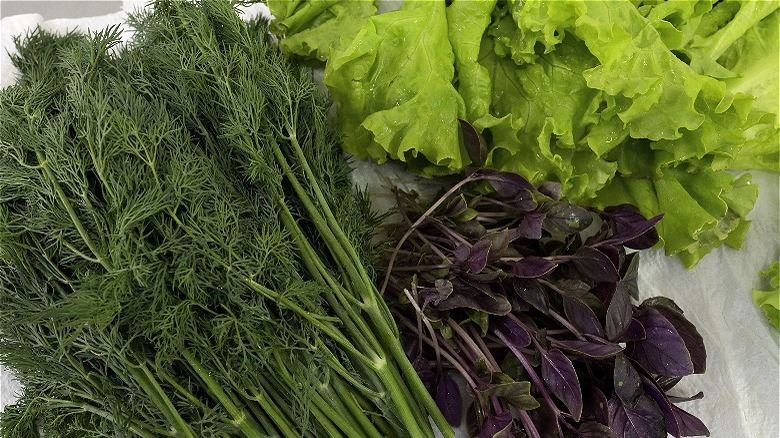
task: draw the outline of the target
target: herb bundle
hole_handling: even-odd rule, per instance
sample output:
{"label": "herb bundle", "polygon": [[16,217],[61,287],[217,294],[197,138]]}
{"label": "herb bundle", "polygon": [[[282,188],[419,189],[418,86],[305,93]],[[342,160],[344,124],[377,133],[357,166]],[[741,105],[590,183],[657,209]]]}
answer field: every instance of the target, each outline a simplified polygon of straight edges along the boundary
{"label": "herb bundle", "polygon": [[[646,220],[633,206],[623,205],[600,210],[588,209],[559,200],[560,185],[549,183],[536,187],[516,174],[480,168],[459,181],[430,205],[422,203],[416,194],[396,190],[401,221],[390,229],[398,246],[390,253],[384,287],[396,317],[405,330],[411,360],[452,425],[462,424],[464,398],[453,375],[458,376],[474,399],[465,412],[469,435],[482,438],[514,436],[541,437],[650,437],[710,435],[703,423],[674,404],[684,400],[667,394],[685,375],[705,372],[706,354],[702,338],[674,302],[662,297],[648,299],[636,306],[639,251],[658,243],[655,227],[661,216]],[[479,157],[481,141],[472,127],[462,123],[470,155]]]}
{"label": "herb bundle", "polygon": [[243,23],[232,1],[160,1],[128,19],[136,32],[130,45],[121,45],[119,27],[86,36],[71,33],[60,37],[38,30],[19,43],[15,64],[22,73],[16,84],[0,92],[0,361],[11,369],[24,388],[21,398],[0,415],[0,435],[7,437],[83,437],[87,436],[196,437],[433,436],[429,415],[448,437],[453,433],[403,351],[394,322],[366,266],[370,256],[368,242],[377,218],[369,213],[367,199],[349,183],[349,168],[325,122],[327,104],[305,70],[290,65],[267,41],[264,22]]}

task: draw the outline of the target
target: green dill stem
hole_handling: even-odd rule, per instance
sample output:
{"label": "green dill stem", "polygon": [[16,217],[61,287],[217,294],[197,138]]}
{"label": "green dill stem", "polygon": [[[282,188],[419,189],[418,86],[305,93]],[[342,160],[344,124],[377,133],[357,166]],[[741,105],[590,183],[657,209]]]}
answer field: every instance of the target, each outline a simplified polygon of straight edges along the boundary
{"label": "green dill stem", "polygon": [[279,423],[271,418],[270,414],[267,409],[263,407],[261,402],[255,398],[259,397],[256,395],[249,396],[244,394],[244,398],[250,402],[246,404],[253,415],[263,429],[265,434],[275,436],[279,434],[279,432],[277,428]]}
{"label": "green dill stem", "polygon": [[144,364],[135,365],[128,363],[127,365],[128,369],[135,379],[145,392],[150,397],[161,412],[171,424],[174,429],[183,436],[191,438],[195,438],[195,435],[189,426],[182,418],[159,384]]}
{"label": "green dill stem", "polygon": [[183,357],[194,372],[206,386],[209,391],[224,408],[232,418],[232,424],[242,431],[245,437],[250,438],[264,438],[259,427],[245,410],[235,404],[231,398],[226,392],[211,376],[203,367],[197,359],[185,347],[180,351]]}
{"label": "green dill stem", "polygon": [[315,407],[319,410],[317,418],[325,417],[330,421],[340,430],[344,433],[346,437],[351,437],[366,436],[358,430],[346,419],[351,416],[349,412],[338,412],[318,393],[316,393],[311,397]]}
{"label": "green dill stem", "polygon": [[361,428],[364,433],[358,436],[369,438],[383,438],[382,434],[377,430],[377,426],[370,421],[365,412],[358,404],[352,391],[350,391],[340,379],[336,378],[332,380],[337,397],[334,397],[335,400],[340,400],[344,405],[348,412],[350,412],[351,416]]}
{"label": "green dill stem", "polygon": [[263,411],[273,422],[277,427],[283,436],[293,438],[297,438],[300,434],[294,428],[287,418],[281,412],[272,399],[265,391],[262,386],[250,389],[251,395],[249,399],[259,404]]}
{"label": "green dill stem", "polygon": [[[330,223],[319,215],[318,210],[293,173],[278,144],[274,142],[274,154],[282,167],[288,179],[309,213],[312,220],[329,243],[329,246],[338,260],[347,264],[346,268],[353,275],[352,280],[357,287],[362,287],[365,309],[375,326],[381,344],[390,349],[390,355],[400,367],[407,380],[411,385],[415,396],[410,399],[405,399],[400,395],[408,391],[407,385],[400,385],[401,379],[397,379],[387,367],[392,366],[386,362],[382,364],[381,377],[399,408],[399,415],[417,417],[408,403],[413,400],[421,402],[445,438],[454,437],[454,432],[423,384],[407,357],[400,344],[397,329],[387,307],[360,263],[356,253],[329,208],[323,195],[296,139],[291,135],[290,141],[315,191],[321,199],[322,209],[329,217]],[[415,419],[414,424],[423,429],[429,429],[427,421],[422,425]],[[335,229],[344,238],[340,239],[333,234]],[[418,437],[425,433],[420,430]],[[347,263],[350,259],[357,263]],[[349,256],[350,251],[354,256]]]}
{"label": "green dill stem", "polygon": [[55,176],[52,172],[45,157],[40,152],[36,150],[36,154],[39,164],[42,168],[46,177],[53,186],[62,204],[81,237],[94,256],[107,271],[111,272],[114,270],[112,264],[102,256],[90,238],[86,230],[76,214],[76,213]]}
{"label": "green dill stem", "polygon": [[[69,409],[76,409],[94,414],[111,422],[117,425],[117,422],[113,415],[88,403],[68,400],[56,399],[46,399],[47,406],[52,409],[60,408]],[[142,438],[155,438],[160,435],[173,436],[175,435],[168,431],[163,431],[152,428],[147,425],[141,423],[134,419],[126,418],[129,422],[128,429]]]}

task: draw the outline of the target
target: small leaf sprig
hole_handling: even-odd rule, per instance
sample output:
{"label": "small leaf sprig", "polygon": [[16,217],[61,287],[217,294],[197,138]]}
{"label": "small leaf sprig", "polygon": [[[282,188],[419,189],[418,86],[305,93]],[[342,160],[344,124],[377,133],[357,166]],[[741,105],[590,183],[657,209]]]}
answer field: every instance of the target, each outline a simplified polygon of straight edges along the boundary
{"label": "small leaf sprig", "polygon": [[[390,233],[397,245],[389,255],[382,289],[400,326],[404,328],[410,358],[450,424],[461,425],[464,412],[470,435],[482,438],[511,436],[540,437],[709,436],[708,428],[698,419],[675,404],[703,397],[701,392],[683,400],[668,393],[684,376],[706,371],[706,351],[702,337],[673,301],[660,296],[639,302],[637,280],[639,252],[659,242],[655,226],[662,217],[644,218],[633,206],[623,205],[597,210],[561,201],[559,184],[549,182],[536,187],[517,174],[486,169],[473,170],[432,203],[424,206],[417,194],[395,189],[400,222],[392,225]],[[463,121],[465,143],[477,164],[485,141]],[[465,409],[459,379],[473,400]]]}

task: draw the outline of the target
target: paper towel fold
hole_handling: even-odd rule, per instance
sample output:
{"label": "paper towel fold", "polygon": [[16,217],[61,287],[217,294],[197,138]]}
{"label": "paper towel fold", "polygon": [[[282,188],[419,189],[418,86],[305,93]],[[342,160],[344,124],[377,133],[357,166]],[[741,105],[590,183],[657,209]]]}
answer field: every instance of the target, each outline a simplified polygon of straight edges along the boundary
{"label": "paper towel fold", "polygon": [[[776,174],[754,171],[754,182],[760,186],[759,199],[753,212],[747,217],[753,221],[740,252],[723,246],[704,258],[696,268],[687,271],[677,258],[666,257],[661,250],[644,251],[640,266],[640,290],[645,297],[663,295],[675,300],[703,335],[708,352],[708,366],[705,374],[686,378],[677,390],[682,396],[704,391],[705,399],[680,405],[685,409],[702,418],[716,438],[779,437],[778,421],[780,409],[780,335],[764,321],[763,315],[752,302],[752,290],[762,284],[758,272],[780,257],[780,180]],[[143,5],[146,1],[128,0],[123,3],[123,12],[96,17],[44,21],[40,15],[30,14],[3,18],[0,22],[0,41],[4,50],[0,54],[0,86],[5,87],[12,83],[16,74],[6,50],[13,52],[13,37],[24,34],[38,25],[49,31],[64,32],[69,30],[94,31],[123,21],[127,12]],[[387,182],[392,181],[415,181],[396,166],[381,167],[361,161],[354,175],[355,182],[377,194],[378,205],[388,205]],[[0,409],[13,401],[18,388],[8,371],[0,367]],[[265,5],[256,5],[246,11],[247,15],[260,13],[269,16]]]}

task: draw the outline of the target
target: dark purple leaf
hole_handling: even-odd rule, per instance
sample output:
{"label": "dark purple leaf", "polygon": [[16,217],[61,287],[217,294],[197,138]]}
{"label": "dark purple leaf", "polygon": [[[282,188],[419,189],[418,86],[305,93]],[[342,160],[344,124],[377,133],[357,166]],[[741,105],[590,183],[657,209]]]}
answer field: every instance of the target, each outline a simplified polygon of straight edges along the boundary
{"label": "dark purple leaf", "polygon": [[561,196],[562,191],[562,187],[561,183],[557,182],[545,182],[540,185],[537,188],[538,191],[548,196],[554,200],[559,200]]}
{"label": "dark purple leaf", "polygon": [[468,205],[463,194],[461,194],[449,201],[442,214],[445,217],[454,217],[462,214],[468,209]]}
{"label": "dark purple leaf", "polygon": [[618,284],[606,312],[606,335],[609,340],[616,340],[623,336],[628,328],[632,320],[633,307],[631,303],[630,297],[621,281]]}
{"label": "dark purple leaf", "polygon": [[423,288],[421,292],[423,299],[422,308],[425,308],[428,304],[432,303],[435,305],[439,304],[443,300],[448,298],[453,291],[453,285],[449,280],[441,279],[436,279],[434,287]]}
{"label": "dark purple leaf", "polygon": [[620,278],[616,267],[607,255],[597,249],[589,247],[583,247],[573,255],[570,258],[579,272],[596,282],[618,282]]}
{"label": "dark purple leaf", "polygon": [[510,411],[504,411],[494,415],[492,414],[488,414],[485,419],[483,426],[479,434],[479,438],[509,438],[510,436],[513,417]]}
{"label": "dark purple leaf", "polygon": [[469,246],[466,244],[460,244],[453,249],[452,252],[453,261],[457,264],[465,263],[469,256],[470,250]]}
{"label": "dark purple leaf", "polygon": [[624,248],[616,246],[599,246],[598,250],[605,254],[610,260],[616,268],[620,267],[623,263],[625,258],[625,252]]}
{"label": "dark purple leaf", "polygon": [[613,226],[613,233],[610,238],[600,243],[602,245],[617,245],[622,244],[628,248],[637,249],[646,249],[651,247],[658,242],[658,234],[654,227],[661,220],[662,215],[647,219],[639,213],[634,205],[624,204],[619,206],[605,208],[604,212]]}
{"label": "dark purple leaf", "polygon": [[548,313],[549,307],[549,300],[546,292],[539,282],[533,279],[518,278],[511,282],[513,291],[523,300],[532,306],[546,314]]}
{"label": "dark purple leaf", "polygon": [[446,311],[459,308],[465,308],[477,310],[496,315],[505,315],[511,311],[511,305],[504,295],[490,294],[485,291],[463,283],[459,283],[455,288],[455,291],[446,300],[442,300],[434,309],[441,311]]}
{"label": "dark purple leaf", "polygon": [[627,265],[624,261],[624,269],[625,271],[622,275],[620,282],[625,289],[632,298],[637,300],[639,299],[638,284],[638,269],[640,256],[638,252],[629,255],[626,257]]}
{"label": "dark purple leaf", "polygon": [[640,309],[649,307],[658,309],[663,308],[669,308],[681,314],[684,314],[684,311],[671,299],[666,297],[660,296],[655,297],[647,298],[639,305]]}
{"label": "dark purple leaf", "polygon": [[491,243],[488,253],[489,255],[489,260],[494,260],[504,256],[510,242],[508,229],[505,228],[499,231],[487,234],[483,239],[489,239]]}
{"label": "dark purple leaf", "polygon": [[481,167],[484,166],[487,156],[487,147],[484,139],[480,133],[468,122],[462,119],[458,119],[460,123],[461,130],[464,141],[464,145],[473,165],[477,167]]}
{"label": "dark purple leaf", "polygon": [[534,192],[536,188],[524,178],[517,173],[496,171],[486,174],[485,180],[488,180],[496,192],[504,199],[513,199],[521,190]]}
{"label": "dark purple leaf", "polygon": [[487,232],[484,226],[477,220],[468,220],[470,221],[462,222],[457,224],[457,231],[468,237],[478,239],[484,236]]}
{"label": "dark purple leaf", "polygon": [[431,368],[429,362],[421,357],[417,357],[413,362],[413,366],[424,385],[430,394],[434,396],[434,392],[436,383],[436,378],[435,374]]}
{"label": "dark purple leaf", "polygon": [[502,373],[492,373],[490,386],[482,391],[481,396],[485,398],[497,397],[508,404],[522,410],[531,410],[540,406],[539,402],[530,394],[531,388],[530,382],[526,381],[516,381],[506,374]]}
{"label": "dark purple leaf", "polygon": [[499,331],[507,341],[509,341],[514,348],[523,348],[531,344],[531,336],[526,329],[515,321],[510,317],[505,317],[503,318],[496,318],[495,329]]}
{"label": "dark purple leaf", "polygon": [[615,344],[607,344],[576,340],[567,340],[563,341],[555,341],[555,345],[578,354],[592,358],[601,359],[616,355],[623,350],[621,347]]}
{"label": "dark purple leaf", "polygon": [[703,338],[697,331],[695,326],[683,316],[683,314],[670,307],[660,306],[654,308],[662,314],[675,328],[683,340],[693,363],[694,373],[699,374],[704,373],[706,369],[706,350]]}
{"label": "dark purple leaf", "polygon": [[485,267],[487,265],[489,252],[493,242],[488,238],[483,238],[474,244],[471,249],[467,262],[470,272],[475,273],[481,272]]}
{"label": "dark purple leaf", "polygon": [[615,436],[612,431],[609,427],[605,425],[595,421],[591,421],[583,423],[578,430],[580,438],[614,438]]}
{"label": "dark purple leaf", "polygon": [[527,256],[518,261],[510,263],[510,272],[514,275],[521,278],[537,278],[545,275],[549,273],[558,266],[558,262],[551,261],[541,257],[533,256]]}
{"label": "dark purple leaf", "polygon": [[576,328],[582,332],[600,337],[604,337],[604,329],[596,315],[590,307],[578,298],[567,297],[563,297],[564,311],[566,316],[571,324]]}
{"label": "dark purple leaf", "polygon": [[630,362],[623,354],[618,354],[615,359],[615,366],[613,376],[614,389],[617,396],[622,400],[623,404],[631,407],[635,406],[639,397],[643,394],[642,387],[642,380],[639,373]]}
{"label": "dark purple leaf", "polygon": [[703,398],[704,397],[704,393],[703,392],[699,392],[689,397],[669,396],[668,397],[671,403],[681,403],[695,400],[699,400]]}
{"label": "dark purple leaf", "polygon": [[650,308],[641,310],[637,318],[643,325],[646,335],[645,339],[634,343],[630,356],[650,373],[673,377],[685,376],[694,373],[694,366],[684,341],[671,322],[655,309]]}
{"label": "dark purple leaf", "polygon": [[680,436],[684,437],[693,436],[710,436],[710,432],[704,423],[700,419],[680,408],[676,406],[672,405],[672,410],[677,420],[677,423],[679,428]]}
{"label": "dark purple leaf", "polygon": [[638,398],[635,408],[624,405],[620,398],[616,396],[612,397],[608,402],[610,422],[610,426],[616,438],[666,438],[667,434],[664,425],[663,414],[659,408],[653,400],[644,394]]}
{"label": "dark purple leaf", "polygon": [[452,378],[446,374],[442,374],[437,382],[436,391],[436,403],[449,424],[455,427],[460,425],[462,418],[462,397],[457,382]]}
{"label": "dark purple leaf", "polygon": [[533,212],[525,215],[516,229],[516,232],[519,238],[532,239],[539,240],[542,236],[542,224],[546,216],[544,213],[537,212]]}
{"label": "dark purple leaf", "polygon": [[663,413],[667,433],[679,438],[680,434],[677,420],[672,409],[672,405],[663,391],[655,382],[645,376],[641,376],[644,390],[658,405],[661,409]]}
{"label": "dark purple leaf", "polygon": [[552,349],[547,351],[541,351],[541,373],[543,379],[553,394],[561,400],[566,406],[575,421],[579,421],[582,412],[583,404],[583,398],[578,376],[570,359],[558,349]]}
{"label": "dark purple leaf", "polygon": [[563,202],[551,202],[546,213],[546,217],[543,223],[543,228],[554,235],[560,234],[569,235],[577,233],[587,228],[593,221],[593,214],[582,207],[576,205]]}
{"label": "dark purple leaf", "polygon": [[628,327],[625,332],[620,338],[619,340],[625,342],[634,342],[644,340],[646,337],[646,332],[644,327],[642,323],[637,319],[632,317],[631,321]]}
{"label": "dark purple leaf", "polygon": [[593,400],[593,404],[594,416],[597,421],[602,424],[609,424],[609,419],[608,402],[606,397],[603,392],[599,389],[597,385],[591,385],[591,395]]}

